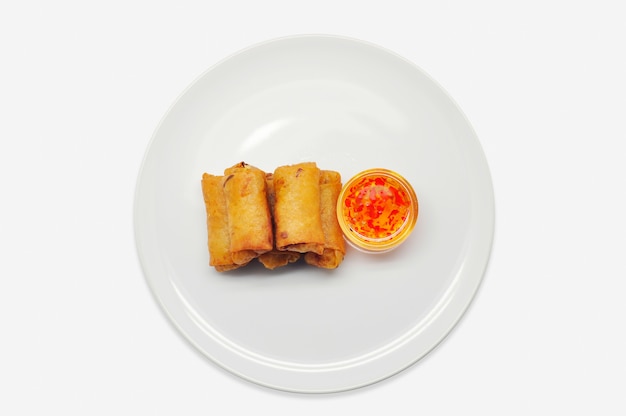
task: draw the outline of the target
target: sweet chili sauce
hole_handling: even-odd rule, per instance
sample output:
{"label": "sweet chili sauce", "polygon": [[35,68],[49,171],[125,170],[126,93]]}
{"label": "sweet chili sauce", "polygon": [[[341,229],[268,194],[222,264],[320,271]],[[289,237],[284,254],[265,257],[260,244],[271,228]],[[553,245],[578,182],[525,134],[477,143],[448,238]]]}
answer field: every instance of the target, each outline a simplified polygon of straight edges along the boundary
{"label": "sweet chili sauce", "polygon": [[418,208],[418,201],[413,189],[406,179],[394,172],[386,169],[370,169],[355,176],[345,184],[338,200],[337,211],[340,225],[348,241],[358,248],[374,252],[388,251],[401,243],[411,233],[417,220]]}

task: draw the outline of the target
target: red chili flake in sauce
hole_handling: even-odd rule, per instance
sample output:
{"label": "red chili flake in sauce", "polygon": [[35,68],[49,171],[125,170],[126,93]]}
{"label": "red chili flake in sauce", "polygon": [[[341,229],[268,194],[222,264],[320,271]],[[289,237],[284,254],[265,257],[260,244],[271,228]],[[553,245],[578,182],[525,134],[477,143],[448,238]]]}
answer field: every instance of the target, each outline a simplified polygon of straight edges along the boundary
{"label": "red chili flake in sauce", "polygon": [[411,202],[409,196],[401,186],[394,179],[385,177],[365,177],[351,186],[345,196],[345,203],[344,214],[351,228],[357,233],[368,239],[382,239],[393,235],[399,231],[408,216]]}

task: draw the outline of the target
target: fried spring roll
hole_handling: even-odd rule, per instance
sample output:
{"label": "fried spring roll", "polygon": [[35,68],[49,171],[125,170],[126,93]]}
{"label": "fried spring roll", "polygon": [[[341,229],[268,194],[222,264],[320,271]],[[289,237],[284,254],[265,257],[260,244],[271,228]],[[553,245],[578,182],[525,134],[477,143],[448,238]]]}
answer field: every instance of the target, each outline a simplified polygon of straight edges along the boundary
{"label": "fried spring roll", "polygon": [[[268,269],[272,270],[278,267],[281,267],[294,262],[300,258],[300,253],[287,251],[281,251],[277,250],[274,243],[274,248],[269,252],[261,254],[258,258],[261,263]],[[275,191],[273,177],[273,173],[267,173],[266,178],[267,198],[272,220],[275,216]],[[273,230],[275,234],[275,224],[273,220]]]}
{"label": "fried spring roll", "polygon": [[320,170],[313,161],[289,166],[282,166],[275,169],[274,176],[274,183],[276,196],[275,211],[276,235],[276,248],[281,251],[292,251],[302,253],[312,252],[323,255],[325,241],[322,226],[320,207]]}
{"label": "fried spring roll", "polygon": [[224,189],[228,218],[230,245],[234,264],[244,264],[273,248],[273,236],[271,219],[266,194],[266,188],[265,173],[259,169],[246,164],[242,163],[225,170]]}
{"label": "fried spring roll", "polygon": [[339,266],[343,259],[345,254],[345,243],[343,235],[337,219],[336,208],[338,197],[342,187],[340,174],[338,172],[322,170],[320,180],[321,218],[325,241],[322,255],[310,252],[304,255],[306,263],[322,268],[333,269]]}
{"label": "fried spring roll", "polygon": [[217,271],[221,272],[235,269],[245,265],[234,263],[230,249],[230,242],[226,201],[224,194],[223,187],[224,176],[216,176],[204,173],[201,182],[205,205],[207,217],[208,249],[209,253],[209,265],[214,266]]}

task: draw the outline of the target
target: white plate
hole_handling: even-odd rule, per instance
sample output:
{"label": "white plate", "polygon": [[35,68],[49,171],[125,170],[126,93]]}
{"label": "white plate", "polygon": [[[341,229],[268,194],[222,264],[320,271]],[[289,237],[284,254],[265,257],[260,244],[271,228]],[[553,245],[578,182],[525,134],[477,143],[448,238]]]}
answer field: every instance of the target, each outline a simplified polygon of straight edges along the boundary
{"label": "white plate", "polygon": [[[149,145],[137,183],[134,214],[136,242],[140,261],[151,289],[172,322],[191,343],[215,363],[248,380],[277,389],[301,392],[332,392],[356,388],[384,379],[413,364],[437,345],[455,325],[470,303],[481,281],[490,254],[494,225],[494,197],[488,167],[475,133],[453,100],[418,67],[389,51],[361,41],[331,36],[298,36],[269,41],[241,51],[208,70],[181,95],[162,120]],[[285,164],[314,160],[323,169],[337,170],[346,179],[361,170],[376,167],[390,168],[402,174],[413,184],[420,202],[419,220],[411,237],[397,250],[381,255],[367,255],[350,248],[342,265],[333,272],[295,264],[272,272],[255,264],[233,273],[219,274],[208,266],[204,205],[200,185],[202,172],[217,173],[241,160],[268,171]]]}

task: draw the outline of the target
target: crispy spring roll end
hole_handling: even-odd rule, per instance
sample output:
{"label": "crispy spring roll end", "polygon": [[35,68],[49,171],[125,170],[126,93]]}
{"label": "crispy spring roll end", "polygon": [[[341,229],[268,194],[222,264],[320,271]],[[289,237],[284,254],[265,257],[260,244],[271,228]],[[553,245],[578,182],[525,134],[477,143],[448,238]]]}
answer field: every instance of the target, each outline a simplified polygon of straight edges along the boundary
{"label": "crispy spring roll end", "polygon": [[286,265],[292,263],[296,262],[300,257],[300,253],[290,252],[286,252],[272,251],[260,255],[258,259],[262,263],[265,268],[272,270]]}
{"label": "crispy spring roll end", "polygon": [[304,258],[306,263],[318,267],[328,269],[334,269],[338,267],[342,262],[344,257],[344,253],[342,251],[333,249],[325,249],[323,254],[319,255],[314,253],[309,253],[305,254]]}
{"label": "crispy spring roll end", "polygon": [[214,266],[215,270],[218,272],[225,272],[237,269],[241,267],[243,267],[248,264],[246,262],[245,264],[241,264],[223,265],[218,265]]}

